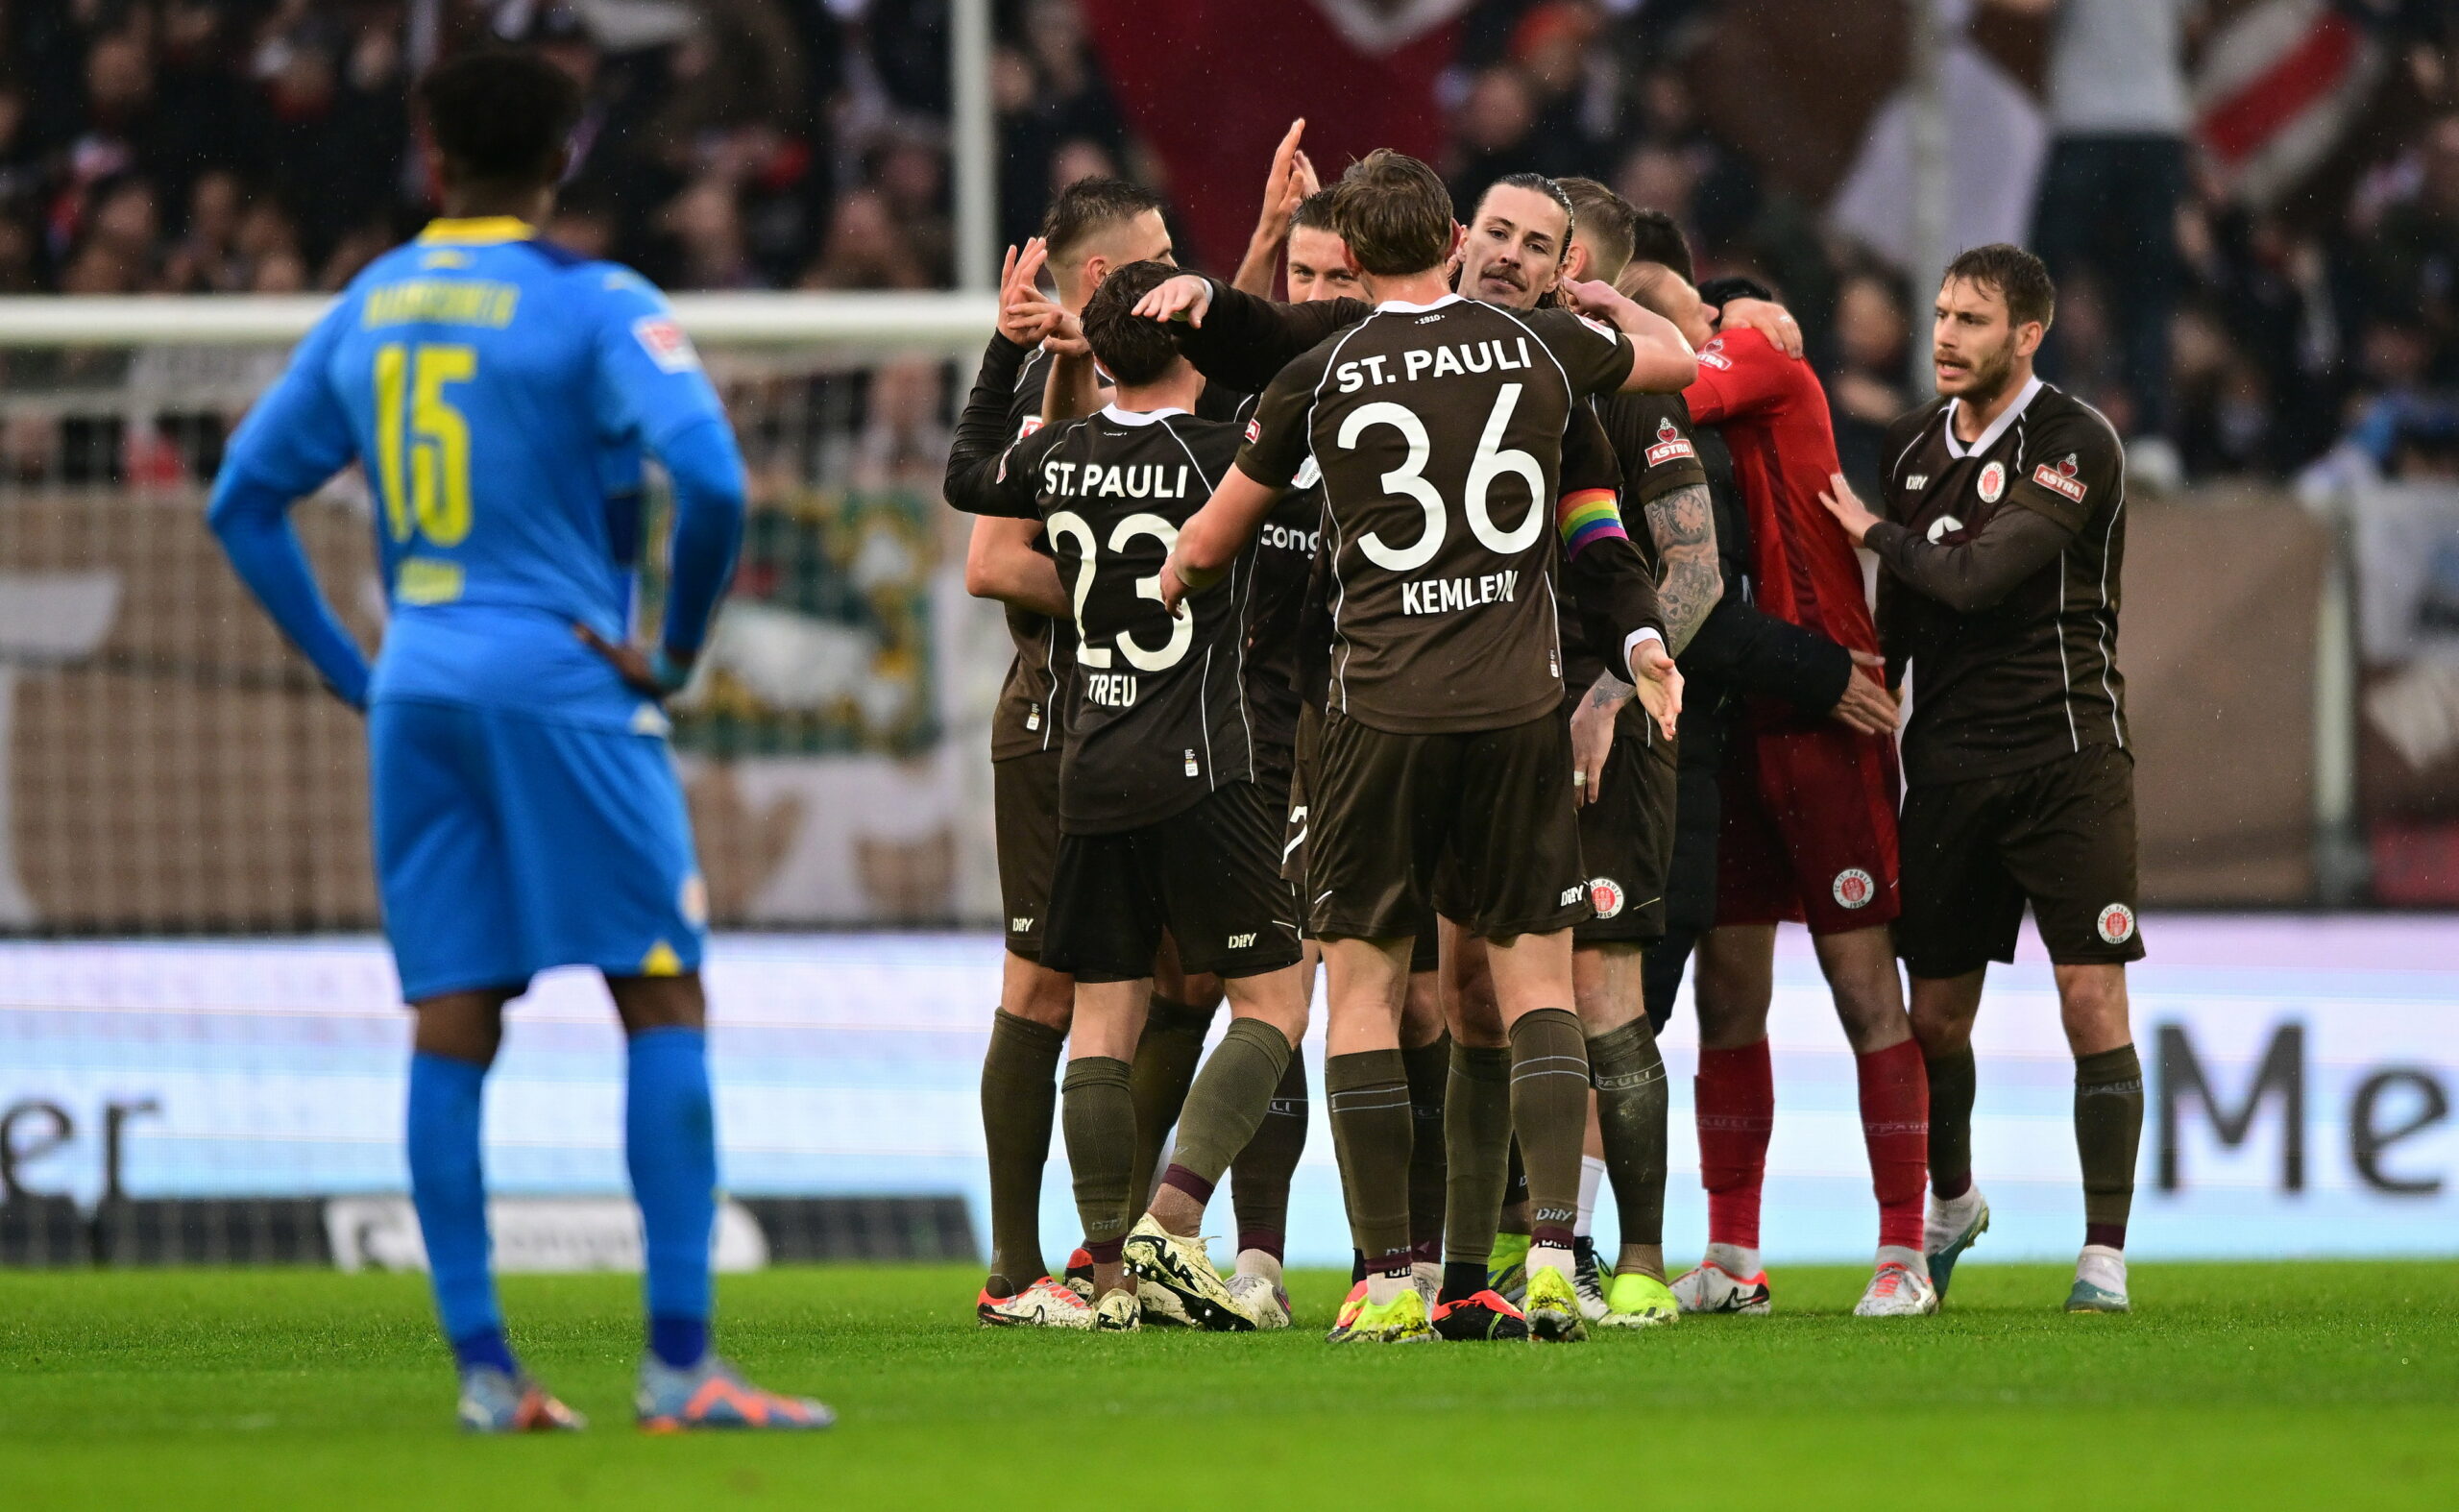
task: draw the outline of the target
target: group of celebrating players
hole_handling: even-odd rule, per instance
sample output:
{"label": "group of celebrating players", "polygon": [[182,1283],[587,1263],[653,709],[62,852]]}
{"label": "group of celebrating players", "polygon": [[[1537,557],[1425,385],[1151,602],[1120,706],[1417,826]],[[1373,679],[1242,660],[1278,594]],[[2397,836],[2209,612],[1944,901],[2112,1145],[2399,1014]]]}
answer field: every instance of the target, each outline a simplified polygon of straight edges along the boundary
{"label": "group of celebrating players", "polygon": [[[967,584],[1007,603],[1016,646],[991,745],[1009,954],[982,1082],[994,1232],[984,1323],[1085,1329],[1286,1327],[1279,1257],[1310,1095],[1299,1056],[1319,960],[1329,972],[1326,1086],[1358,1272],[1332,1336],[1347,1341],[1550,1339],[1771,1305],[1758,1219],[1774,1097],[1765,1029],[1777,921],[1808,922],[1854,1052],[1881,1228],[1865,1315],[1931,1312],[1989,1211],[1971,1176],[1972,1028],[1987,963],[2008,960],[2028,902],[2053,959],[2077,1070],[2075,1116],[2088,1226],[2069,1307],[2125,1308],[2123,1245],[2143,1102],[2124,988],[2136,936],[2130,761],[2114,651],[2125,496],[2120,446],[2097,413],[2030,376],[2053,294],[2038,261],[2004,245],[1968,251],[1946,271],[1933,333],[1939,398],[1898,423],[1878,517],[1838,476],[1825,400],[1785,312],[1741,280],[1696,287],[1679,231],[1591,182],[1510,175],[1461,224],[1425,164],[1378,151],[1320,189],[1294,127],[1277,158],[1254,248],[1232,283],[1177,270],[1157,200],[1109,179],[1068,185],[1005,276],[999,323],[952,448],[946,497],[974,521]],[[419,85],[445,213],[356,278],[230,441],[208,517],[236,572],[337,696],[368,715],[374,844],[386,932],[416,1023],[406,1093],[407,1169],[466,1429],[514,1433],[583,1427],[518,1360],[494,1288],[481,1141],[483,1092],[510,1003],[550,966],[601,971],[628,1038],[624,1139],[647,1262],[636,1420],[649,1431],[825,1427],[829,1408],[750,1383],[712,1348],[710,1250],[718,1170],[700,978],[708,911],[661,704],[690,680],[740,550],[745,474],[719,400],[666,300],[635,274],[542,240],[581,104],[571,79],[531,53],[487,49],[443,61]],[[287,511],[352,465],[365,472],[389,619],[372,668],[319,589]],[[1661,1246],[1668,1098],[1656,1036],[1691,959],[1702,1036],[1695,1106],[1712,1241],[1701,1264],[1668,1283]],[[674,498],[664,620],[649,646],[630,642],[648,455]],[[1055,1280],[1036,1232],[1040,1181],[1060,1105],[1084,1243]],[[1225,1176],[1238,1214],[1236,1271],[1218,1275],[1198,1233]],[[1622,1234],[1609,1269],[1584,1231],[1600,1180],[1612,1181]],[[1908,667],[1918,686],[1898,766],[1898,695]],[[1853,547],[1882,563],[1874,623]],[[1265,298],[1284,251],[1293,305]],[[1204,1055],[1218,996],[1232,1021]]]}
{"label": "group of celebrating players", "polygon": [[[1854,1055],[1880,1230],[1862,1316],[1933,1313],[1990,1212],[1971,1175],[1972,1030],[1987,963],[2009,960],[2027,902],[2053,959],[2077,1071],[2075,1121],[2088,1219],[2069,1309],[2128,1307],[2123,1246],[2143,1103],[2123,969],[2138,957],[2130,766],[2115,646],[2124,509],[2123,449],[2103,417],[2031,374],[2055,296],[2039,260],[2004,244],[1967,251],[1945,271],[1933,333],[1938,397],[1894,426],[1879,515],[1839,476],[1825,399],[1790,316],[1747,279],[1697,284],[1679,228],[1589,180],[1505,176],[1460,220],[1426,164],[1378,150],[1321,187],[1297,122],[1277,152],[1250,253],[1230,282],[1177,269],[1158,198],[1108,178],[1060,189],[1039,237],[1008,254],[998,324],[953,443],[944,493],[973,522],[967,587],[1005,603],[1016,648],[991,735],[1008,963],[981,1084],[993,1218],[983,1324],[1124,1330],[1156,1322],[1240,1331],[1289,1326],[1280,1255],[1310,1095],[1301,1056],[1318,962],[1328,976],[1325,1088],[1353,1244],[1354,1283],[1328,1337],[1340,1343],[1548,1339],[1771,1307],[1758,1230],[1774,1099],[1767,1034],[1776,923],[1807,922]],[[1694,1102],[1710,1241],[1700,1264],[1669,1280],[1662,1250],[1668,1098],[1657,1038],[1691,961],[1701,1038]],[[1057,1277],[1044,1268],[1037,1202],[1055,1119],[1063,1129],[1083,1241]],[[1237,1213],[1235,1271],[1213,1269],[1200,1224],[1225,1177]],[[1621,1225],[1610,1266],[1588,1230],[1609,1181]],[[1856,547],[1880,561],[1875,618]],[[1231,1019],[1209,1056],[1202,1048],[1223,998]],[[1897,746],[1907,670],[1919,691]],[[1290,305],[1268,298],[1285,255]]]}

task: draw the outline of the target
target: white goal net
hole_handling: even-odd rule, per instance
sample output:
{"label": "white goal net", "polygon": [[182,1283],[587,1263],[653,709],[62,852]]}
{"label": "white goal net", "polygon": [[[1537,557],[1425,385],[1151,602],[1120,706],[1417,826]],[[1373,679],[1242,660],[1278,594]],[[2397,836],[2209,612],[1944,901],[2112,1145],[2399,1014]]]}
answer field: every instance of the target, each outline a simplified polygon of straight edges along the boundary
{"label": "white goal net", "polygon": [[[367,834],[364,747],[356,717],[329,698],[247,597],[204,526],[204,506],[225,440],[322,306],[318,300],[0,300],[0,932],[48,934],[257,933],[369,929],[377,922]],[[998,615],[962,592],[962,526],[938,499],[948,433],[992,316],[989,299],[952,295],[685,296],[676,302],[728,403],[752,477],[752,507],[736,590],[714,635],[706,672],[676,708],[676,737],[718,922],[739,925],[952,924],[995,918],[983,728],[1008,652]],[[383,630],[364,483],[347,472],[293,515],[321,580],[352,629],[372,648]],[[652,479],[643,605],[653,620],[661,585],[663,502]]]}

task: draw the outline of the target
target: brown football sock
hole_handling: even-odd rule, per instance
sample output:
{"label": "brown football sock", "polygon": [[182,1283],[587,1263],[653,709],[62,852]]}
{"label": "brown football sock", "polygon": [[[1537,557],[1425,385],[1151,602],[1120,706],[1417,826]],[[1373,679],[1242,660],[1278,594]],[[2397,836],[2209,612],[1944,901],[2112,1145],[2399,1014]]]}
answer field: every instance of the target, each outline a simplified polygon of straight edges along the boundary
{"label": "brown football sock", "polygon": [[[1454,1266],[1474,1267],[1479,1283],[1462,1296],[1482,1288],[1503,1198],[1511,1128],[1510,1050],[1453,1043],[1446,1113],[1448,1197],[1445,1243],[1447,1273]],[[1448,1280],[1444,1300],[1460,1300]]]}
{"label": "brown football sock", "polygon": [[1128,1062],[1110,1057],[1081,1057],[1069,1061],[1063,1081],[1062,1122],[1078,1208],[1087,1250],[1096,1263],[1116,1263],[1134,1215],[1142,1206],[1130,1200],[1135,1121]]}
{"label": "brown football sock", "polygon": [[1190,1196],[1200,1207],[1208,1202],[1214,1186],[1264,1120],[1276,1087],[1292,1057],[1292,1046],[1280,1030],[1259,1018],[1233,1018],[1221,1042],[1205,1061],[1186,1097],[1171,1163],[1163,1183]]}
{"label": "brown football sock", "polygon": [[2130,1213],[2145,1103],[2142,1070],[2135,1047],[2131,1044],[2077,1058],[2074,1118],[2085,1202],[2086,1243],[2123,1249]]}
{"label": "brown football sock", "polygon": [[1308,1087],[1304,1059],[1293,1052],[1274,1091],[1264,1119],[1231,1165],[1231,1192],[1240,1250],[1259,1249],[1280,1259],[1285,1246],[1290,1183],[1306,1140],[1309,1112]]}
{"label": "brown football sock", "polygon": [[1045,1276],[1038,1224],[1041,1189],[1057,1105],[1056,1074],[1065,1036],[1061,1031],[997,1010],[981,1075],[980,1094],[988,1169],[991,1252],[987,1290],[1003,1298]]}
{"label": "brown football sock", "polygon": [[1327,1058],[1325,1084],[1354,1247],[1361,1253],[1370,1275],[1408,1266],[1410,1242],[1407,1183],[1413,1122],[1401,1052],[1392,1048]]}
{"label": "brown football sock", "polygon": [[1451,1040],[1446,1033],[1427,1044],[1401,1051],[1412,1104],[1413,1138],[1409,1181],[1409,1200],[1412,1249],[1415,1259],[1431,1262],[1441,1259],[1447,1199],[1446,1171],[1445,1108],[1451,1062]]}
{"label": "brown football sock", "polygon": [[1573,1243],[1589,1087],[1585,1037],[1575,1013],[1566,1009],[1540,1009],[1524,1013],[1509,1027],[1512,1055],[1511,1110],[1513,1128],[1519,1138],[1529,1182],[1533,1243],[1570,1248]]}
{"label": "brown football sock", "polygon": [[1931,1188],[1939,1199],[1950,1201],[1963,1195],[1971,1186],[1971,1119],[1977,1089],[1977,1070],[1973,1051],[1969,1046],[1926,1059],[1929,1097],[1928,1160]]}
{"label": "brown football sock", "polygon": [[1178,1121],[1202,1058],[1204,1045],[1215,1010],[1181,1003],[1155,993],[1151,998],[1147,1018],[1132,1058],[1132,1081],[1134,1119],[1132,1186],[1139,1209],[1152,1194],[1160,1154]]}
{"label": "brown football sock", "polygon": [[1607,1172],[1619,1209],[1622,1246],[1661,1246],[1668,1157],[1668,1089],[1665,1065],[1648,1019],[1643,1015],[1627,1024],[1586,1040],[1591,1071],[1595,1083]]}

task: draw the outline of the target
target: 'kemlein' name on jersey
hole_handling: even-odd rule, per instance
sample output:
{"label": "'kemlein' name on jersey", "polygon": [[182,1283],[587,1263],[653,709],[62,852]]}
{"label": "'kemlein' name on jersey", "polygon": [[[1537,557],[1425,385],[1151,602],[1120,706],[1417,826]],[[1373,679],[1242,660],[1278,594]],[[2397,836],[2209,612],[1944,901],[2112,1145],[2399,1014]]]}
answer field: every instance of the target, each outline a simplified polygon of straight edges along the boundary
{"label": "'kemlein' name on jersey", "polygon": [[1518,573],[1514,569],[1492,573],[1405,582],[1401,585],[1403,614],[1424,615],[1468,609],[1491,603],[1515,601]]}
{"label": "'kemlein' name on jersey", "polygon": [[1143,499],[1187,499],[1191,468],[1185,464],[1125,464],[1110,467],[1097,462],[1078,463],[1050,459],[1042,465],[1043,491],[1057,497],[1114,497]]}
{"label": "'kemlein' name on jersey", "polygon": [[1472,373],[1505,371],[1534,366],[1527,336],[1515,337],[1516,356],[1500,338],[1426,349],[1409,350],[1400,354],[1404,372],[1397,375],[1387,372],[1385,365],[1394,354],[1377,354],[1340,363],[1334,372],[1340,393],[1354,393],[1366,386]]}

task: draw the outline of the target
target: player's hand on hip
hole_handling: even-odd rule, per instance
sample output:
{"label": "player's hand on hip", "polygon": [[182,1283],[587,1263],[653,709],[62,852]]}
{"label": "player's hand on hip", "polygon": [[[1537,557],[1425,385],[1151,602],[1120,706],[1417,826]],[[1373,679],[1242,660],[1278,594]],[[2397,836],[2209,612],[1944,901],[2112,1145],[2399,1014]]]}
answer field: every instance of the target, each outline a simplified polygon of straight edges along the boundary
{"label": "player's hand on hip", "polygon": [[1212,288],[1209,280],[1200,276],[1183,274],[1172,277],[1146,293],[1132,310],[1135,316],[1160,321],[1182,320],[1194,327],[1201,327],[1212,298]]}
{"label": "player's hand on hip", "polygon": [[1682,705],[1684,680],[1675,662],[1660,641],[1652,639],[1642,642],[1629,656],[1634,676],[1633,686],[1640,701],[1668,740],[1674,740]]}
{"label": "player's hand on hip", "polygon": [[1619,709],[1632,698],[1632,688],[1607,673],[1580,698],[1571,718],[1572,753],[1574,762],[1573,782],[1576,803],[1583,806],[1599,800],[1603,770],[1610,754]]}
{"label": "player's hand on hip", "polygon": [[1855,547],[1862,546],[1869,529],[1880,522],[1862,502],[1843,476],[1839,473],[1830,476],[1830,489],[1819,494],[1820,502],[1842,528]]}
{"label": "player's hand on hip", "polygon": [[1900,718],[1900,705],[1894,695],[1880,685],[1874,675],[1864,675],[1864,670],[1884,667],[1883,658],[1857,649],[1850,653],[1856,666],[1842,696],[1830,712],[1831,718],[1863,734],[1893,735]]}
{"label": "player's hand on hip", "polygon": [[662,647],[652,653],[630,644],[610,642],[585,623],[572,626],[577,639],[611,663],[626,686],[652,700],[662,701],[689,683],[693,664],[674,660]]}

